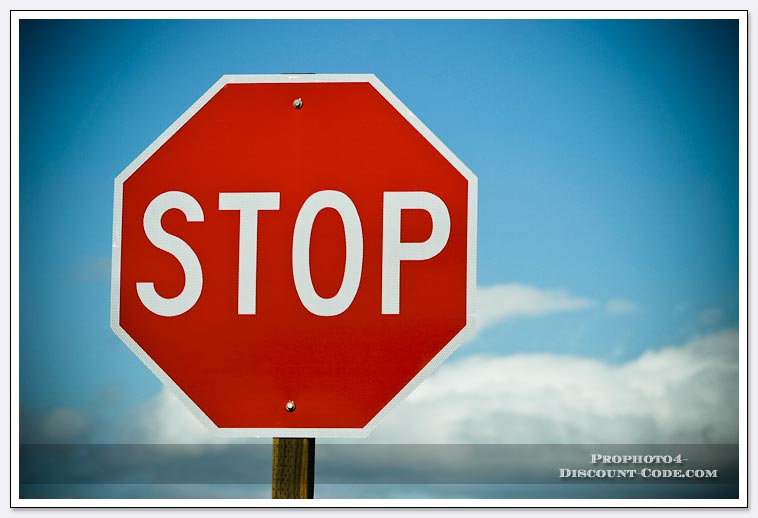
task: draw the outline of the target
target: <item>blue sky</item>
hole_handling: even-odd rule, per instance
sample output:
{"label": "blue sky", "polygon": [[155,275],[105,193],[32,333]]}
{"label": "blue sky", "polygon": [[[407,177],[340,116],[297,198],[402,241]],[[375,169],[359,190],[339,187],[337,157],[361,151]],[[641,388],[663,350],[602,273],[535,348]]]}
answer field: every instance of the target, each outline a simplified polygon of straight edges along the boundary
{"label": "blue sky", "polygon": [[43,416],[62,408],[85,415],[89,426],[103,430],[161,392],[161,384],[110,330],[109,317],[113,179],[223,74],[299,72],[375,74],[479,177],[478,284],[482,287],[506,286],[509,297],[522,288],[553,308],[503,312],[448,360],[454,363],[479,355],[506,356],[519,353],[565,355],[623,366],[649,352],[737,328],[739,311],[738,28],[737,20],[414,20],[272,21],[238,20],[90,21],[22,20],[20,24],[19,113],[20,406],[24,415]]}

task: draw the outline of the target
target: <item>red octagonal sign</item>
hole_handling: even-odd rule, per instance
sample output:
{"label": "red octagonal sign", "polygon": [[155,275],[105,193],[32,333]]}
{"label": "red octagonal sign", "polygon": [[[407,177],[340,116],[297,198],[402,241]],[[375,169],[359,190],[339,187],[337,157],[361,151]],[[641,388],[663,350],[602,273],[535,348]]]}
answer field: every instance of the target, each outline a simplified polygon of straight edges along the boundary
{"label": "red octagonal sign", "polygon": [[247,75],[224,76],[115,179],[111,325],[115,332],[150,369],[211,428],[227,435],[292,436],[366,436],[392,405],[403,398],[460,344],[470,330],[475,278],[477,178],[374,75]]}

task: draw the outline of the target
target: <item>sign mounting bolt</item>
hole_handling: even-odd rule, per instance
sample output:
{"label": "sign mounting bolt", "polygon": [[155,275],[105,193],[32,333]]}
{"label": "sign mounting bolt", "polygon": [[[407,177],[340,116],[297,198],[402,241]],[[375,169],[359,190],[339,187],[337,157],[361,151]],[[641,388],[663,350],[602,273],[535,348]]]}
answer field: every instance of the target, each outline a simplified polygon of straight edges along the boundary
{"label": "sign mounting bolt", "polygon": [[296,408],[295,402],[290,400],[290,401],[287,402],[285,406],[287,412],[294,412]]}
{"label": "sign mounting bolt", "polygon": [[303,103],[301,98],[298,98],[294,100],[293,103],[294,108],[299,109],[303,106]]}

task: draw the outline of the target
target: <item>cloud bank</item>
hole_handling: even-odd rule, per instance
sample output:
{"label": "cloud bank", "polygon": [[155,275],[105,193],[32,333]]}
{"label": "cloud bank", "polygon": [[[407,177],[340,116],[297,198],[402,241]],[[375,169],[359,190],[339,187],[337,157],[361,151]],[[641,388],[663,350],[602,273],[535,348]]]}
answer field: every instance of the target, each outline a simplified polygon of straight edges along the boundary
{"label": "cloud bank", "polygon": [[738,333],[732,329],[692,340],[682,345],[647,352],[637,359],[619,366],[593,359],[549,354],[527,354],[508,356],[475,356],[445,365],[425,382],[380,425],[371,440],[380,442],[457,443],[529,443],[533,444],[604,443],[736,443],[738,439]]}
{"label": "cloud bank", "polygon": [[[597,359],[555,354],[475,355],[445,364],[382,421],[369,440],[376,443],[479,443],[532,444],[609,443],[737,443],[738,432],[738,331],[728,330],[693,339],[686,343],[648,352],[625,364],[612,364]],[[231,441],[216,437],[166,389],[134,409],[125,421],[99,435],[107,442],[169,444],[211,444]],[[478,331],[510,318],[540,316],[589,308],[594,302],[559,290],[542,290],[517,283],[478,288]],[[92,424],[86,416],[70,409],[58,409],[44,416],[24,416],[24,442],[78,442]],[[621,298],[608,300],[604,309],[614,315],[637,310],[634,304]]]}
{"label": "cloud bank", "polygon": [[[368,440],[374,443],[510,443],[514,444],[689,443],[736,443],[738,439],[738,334],[736,330],[728,330],[692,340],[684,344],[648,352],[628,363],[617,365],[593,359],[556,354],[525,354],[506,356],[474,356],[445,364],[385,418]],[[139,409],[127,430],[130,441],[161,443],[210,443],[219,441],[166,389]]]}
{"label": "cloud bank", "polygon": [[60,443],[79,442],[85,439],[91,425],[91,420],[87,415],[76,409],[61,407],[40,415],[21,410],[19,416],[21,443]]}

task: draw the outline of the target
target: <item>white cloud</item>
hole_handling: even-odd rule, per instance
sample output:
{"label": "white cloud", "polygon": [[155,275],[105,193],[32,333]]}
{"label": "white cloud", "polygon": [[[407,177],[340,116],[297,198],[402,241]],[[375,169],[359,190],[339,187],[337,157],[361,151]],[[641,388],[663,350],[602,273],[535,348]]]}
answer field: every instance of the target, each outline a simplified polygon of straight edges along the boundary
{"label": "white cloud", "polygon": [[185,444],[189,446],[187,452],[203,452],[207,445],[226,444],[243,442],[247,443],[270,442],[271,439],[241,438],[233,438],[216,435],[189,410],[186,405],[177,398],[170,389],[164,386],[159,393],[135,408],[127,422],[120,431],[119,442],[130,443],[171,444]]}
{"label": "white cloud", "polygon": [[[694,339],[682,345],[648,351],[638,358],[623,364],[613,364],[589,358],[551,354],[524,354],[504,356],[474,356],[446,363],[388,415],[367,441],[374,443],[501,443],[523,444],[680,443],[736,443],[738,438],[738,332],[729,330]],[[171,444],[216,444],[233,441],[213,436],[168,389],[163,391],[137,409],[125,431],[125,441]]]}
{"label": "white cloud", "polygon": [[638,310],[638,306],[632,302],[622,298],[614,298],[607,301],[606,306],[606,311],[610,314],[614,315],[627,314],[635,312]]}
{"label": "white cloud", "polygon": [[[230,439],[216,436],[187,409],[184,404],[175,397],[172,392],[164,387],[161,392],[138,407],[120,432],[126,442],[142,442],[168,444],[210,444],[232,442]],[[591,306],[590,300],[569,295],[565,290],[542,290],[529,286],[517,284],[505,284],[478,288],[477,293],[477,330],[512,317],[542,316],[558,312],[579,310]]]}
{"label": "white cloud", "polygon": [[372,436],[372,442],[387,443],[621,443],[736,443],[738,438],[738,334],[733,330],[713,334],[682,345],[649,352],[626,364],[615,365],[592,359],[546,354],[503,356],[477,356],[446,364],[391,413]]}
{"label": "white cloud", "polygon": [[123,433],[125,442],[163,444],[206,444],[222,442],[214,437],[210,430],[192,414],[188,408],[167,388],[163,387],[159,393],[136,408],[133,416],[125,426]]}
{"label": "white cloud", "polygon": [[564,290],[541,290],[531,286],[519,284],[500,284],[498,285],[479,287],[477,291],[476,311],[477,329],[479,330],[509,318],[541,316],[559,312],[580,310],[588,307],[593,303],[588,299],[573,296]]}
{"label": "white cloud", "polygon": [[89,431],[91,422],[88,417],[79,411],[74,409],[61,407],[52,410],[42,415],[33,415],[24,412],[21,421],[21,443],[47,443],[52,444],[76,442],[81,441]]}

